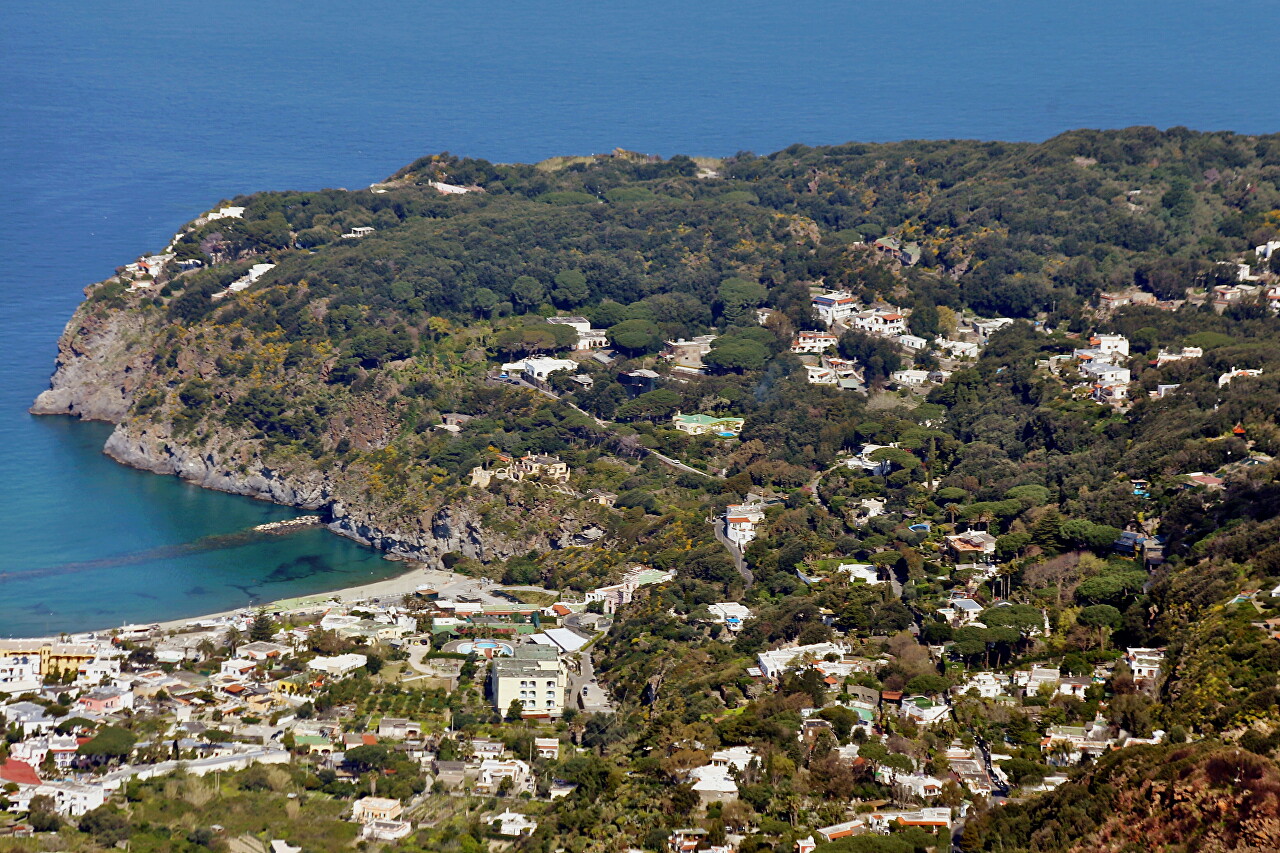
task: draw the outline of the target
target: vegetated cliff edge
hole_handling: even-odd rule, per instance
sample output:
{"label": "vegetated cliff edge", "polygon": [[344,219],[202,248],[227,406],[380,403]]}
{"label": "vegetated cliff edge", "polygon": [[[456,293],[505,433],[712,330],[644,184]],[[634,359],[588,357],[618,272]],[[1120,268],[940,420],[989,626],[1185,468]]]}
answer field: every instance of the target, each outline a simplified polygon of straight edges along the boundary
{"label": "vegetated cliff edge", "polygon": [[[130,311],[102,312],[89,300],[77,309],[60,338],[56,367],[48,389],[38,395],[29,412],[39,415],[65,415],[116,424],[103,449],[105,454],[122,464],[159,474],[177,476],[197,486],[325,513],[329,530],[395,556],[438,565],[449,552],[487,562],[550,546],[551,532],[531,525],[512,536],[487,528],[471,501],[457,500],[411,518],[390,520],[373,508],[342,499],[344,491],[340,477],[313,465],[274,466],[261,458],[254,449],[227,443],[217,450],[195,446],[164,423],[129,415],[144,376],[154,359],[154,346],[143,315]],[[88,296],[107,283],[87,287]]]}

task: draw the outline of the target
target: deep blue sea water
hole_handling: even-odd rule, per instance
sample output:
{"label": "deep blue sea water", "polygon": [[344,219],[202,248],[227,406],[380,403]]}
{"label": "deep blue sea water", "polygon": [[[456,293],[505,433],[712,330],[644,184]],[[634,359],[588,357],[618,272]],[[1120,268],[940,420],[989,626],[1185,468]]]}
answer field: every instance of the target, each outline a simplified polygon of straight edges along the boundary
{"label": "deep blue sea water", "polygon": [[1074,127],[1173,126],[1260,133],[1280,131],[1280,36],[1271,2],[1237,2],[919,2],[723,2],[431,2],[427,0],[154,2],[52,0],[41,4],[0,3],[0,627],[0,636],[102,627],[133,620],[171,618],[336,587],[395,571],[375,554],[321,531],[245,544],[218,538],[293,512],[121,468],[100,455],[104,427],[26,415],[25,409],[48,380],[58,334],[87,285],[145,250],[159,249],[179,225],[226,197],[249,190],[368,185],[424,153],[444,150],[506,162],[625,148],[668,155],[774,151],[790,144],[962,137],[1036,141]]}

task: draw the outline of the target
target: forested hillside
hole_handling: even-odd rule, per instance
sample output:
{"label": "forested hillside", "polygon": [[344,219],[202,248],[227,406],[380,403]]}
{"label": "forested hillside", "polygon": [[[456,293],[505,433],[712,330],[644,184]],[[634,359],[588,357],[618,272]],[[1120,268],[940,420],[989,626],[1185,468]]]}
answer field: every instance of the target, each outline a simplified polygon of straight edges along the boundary
{"label": "forested hillside", "polygon": [[[134,465],[324,511],[336,530],[420,560],[560,590],[587,591],[639,563],[678,575],[627,605],[593,652],[620,710],[573,728],[607,797],[555,805],[532,844],[601,851],[621,838],[650,850],[674,824],[701,819],[714,835],[752,826],[739,850],[784,850],[817,827],[866,813],[894,796],[893,769],[949,779],[944,805],[973,804],[965,850],[1139,849],[1270,849],[1280,686],[1279,600],[1280,570],[1280,325],[1266,295],[1280,274],[1280,255],[1254,256],[1280,233],[1280,138],[1141,129],[1072,132],[1037,145],[954,141],[846,145],[707,159],[612,154],[506,166],[444,154],[423,158],[366,191],[270,192],[224,201],[241,214],[199,218],[179,232],[159,266],[133,267],[92,288],[64,337],[55,387],[36,408],[117,421],[109,452]],[[742,780],[739,804],[699,812],[682,775],[713,749],[751,746],[763,763]],[[812,297],[833,290],[903,322],[907,336],[887,337],[832,323],[831,353],[796,352],[797,332],[823,329]],[[830,683],[810,670],[762,680],[755,655],[785,645],[839,642],[867,666]],[[950,702],[944,721],[931,729],[879,707],[873,732],[831,709],[853,690]],[[989,812],[991,797],[948,775],[950,749],[994,755],[1019,803]],[[1004,678],[1035,665],[1076,680],[1075,693],[1025,688],[996,699],[968,689],[975,671]],[[1152,745],[1068,762],[1053,733],[1093,724]],[[525,454],[552,454],[572,470],[563,484],[494,479],[486,474]],[[1097,336],[1124,338],[1123,379],[1107,389],[1081,380]],[[762,521],[741,556],[716,539],[727,510],[755,497]],[[916,828],[887,838],[835,842],[825,850],[922,850],[943,840]],[[744,419],[741,431],[691,435],[672,426],[677,413]],[[572,368],[521,383],[503,366],[533,355],[568,359]],[[710,335],[699,370],[675,370],[667,342]],[[742,602],[753,614],[735,635],[708,615],[713,602]],[[556,315],[582,316],[608,343],[583,349]],[[1139,827],[1167,826],[1169,786],[1200,791],[1164,834]],[[814,384],[829,362],[856,365],[857,384]],[[810,710],[833,724],[829,738],[798,738]],[[962,559],[960,533],[985,536],[982,561]],[[1113,309],[1100,296],[1136,290],[1151,299]],[[424,850],[466,849],[444,832],[420,841]],[[1047,795],[1034,789],[1057,773],[1081,778]],[[226,290],[257,264],[275,264],[245,288]],[[1131,670],[1146,652],[1162,663],[1153,677]],[[837,747],[859,746],[860,762],[846,766]],[[1002,327],[958,341],[993,316]],[[855,582],[846,566],[869,567],[871,582]],[[956,618],[956,600],[974,601],[972,618]],[[589,527],[601,532],[588,546],[572,538]]]}

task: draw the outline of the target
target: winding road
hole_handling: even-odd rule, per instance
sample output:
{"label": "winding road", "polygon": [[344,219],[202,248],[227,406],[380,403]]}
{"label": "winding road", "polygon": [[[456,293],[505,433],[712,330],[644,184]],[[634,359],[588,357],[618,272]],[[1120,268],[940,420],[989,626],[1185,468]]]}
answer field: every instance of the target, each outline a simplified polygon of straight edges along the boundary
{"label": "winding road", "polygon": [[[601,428],[610,429],[616,427],[615,423],[597,417],[582,409],[572,402],[549,390],[530,383],[522,379],[509,378],[505,379],[490,376],[489,381],[493,384],[508,384],[534,391],[554,400],[560,401],[593,422]],[[638,450],[653,456],[663,463],[680,471],[715,479],[724,479],[724,475],[711,473],[696,468],[643,445],[637,445]]]}

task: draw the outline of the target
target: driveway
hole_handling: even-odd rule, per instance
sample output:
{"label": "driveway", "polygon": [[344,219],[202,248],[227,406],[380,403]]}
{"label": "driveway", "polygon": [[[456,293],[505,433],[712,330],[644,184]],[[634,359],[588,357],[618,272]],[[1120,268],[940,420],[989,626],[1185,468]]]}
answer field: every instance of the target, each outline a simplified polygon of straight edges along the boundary
{"label": "driveway", "polygon": [[754,584],[754,575],[747,565],[743,554],[734,543],[725,536],[721,520],[717,517],[713,522],[714,533],[717,540],[728,550],[736,568],[748,588]]}
{"label": "driveway", "polygon": [[607,693],[596,680],[591,652],[588,648],[578,655],[579,665],[577,672],[570,671],[569,680],[570,702],[588,713],[611,713],[613,709],[612,703]]}

